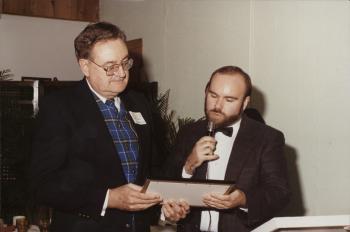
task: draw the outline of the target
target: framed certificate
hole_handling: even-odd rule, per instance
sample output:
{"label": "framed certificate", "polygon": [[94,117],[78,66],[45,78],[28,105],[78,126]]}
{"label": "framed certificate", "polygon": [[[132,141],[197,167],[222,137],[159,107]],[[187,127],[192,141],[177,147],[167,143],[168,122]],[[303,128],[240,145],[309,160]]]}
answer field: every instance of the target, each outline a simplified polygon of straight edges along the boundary
{"label": "framed certificate", "polygon": [[147,179],[141,191],[142,192],[149,192],[147,191],[158,193],[164,199],[171,199],[178,200],[182,199],[188,202],[189,206],[202,207],[207,207],[202,201],[203,196],[206,194],[216,192],[214,193],[228,194],[235,190],[235,184],[223,181],[215,181],[211,180],[203,181],[183,180],[179,181],[165,180],[157,180]]}

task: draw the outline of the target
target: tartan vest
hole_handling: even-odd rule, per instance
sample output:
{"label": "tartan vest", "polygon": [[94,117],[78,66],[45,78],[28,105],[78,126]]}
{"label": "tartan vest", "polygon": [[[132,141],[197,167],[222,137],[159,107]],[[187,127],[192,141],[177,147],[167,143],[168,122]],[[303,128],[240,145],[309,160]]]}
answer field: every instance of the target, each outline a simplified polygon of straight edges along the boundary
{"label": "tartan vest", "polygon": [[126,110],[123,103],[120,101],[120,108],[119,112],[114,103],[114,99],[108,100],[104,103],[98,98],[95,96],[96,101],[104,118],[107,127],[113,140],[115,146],[120,159],[124,174],[128,183],[133,183],[136,179],[138,168],[139,146],[138,141],[138,137]]}

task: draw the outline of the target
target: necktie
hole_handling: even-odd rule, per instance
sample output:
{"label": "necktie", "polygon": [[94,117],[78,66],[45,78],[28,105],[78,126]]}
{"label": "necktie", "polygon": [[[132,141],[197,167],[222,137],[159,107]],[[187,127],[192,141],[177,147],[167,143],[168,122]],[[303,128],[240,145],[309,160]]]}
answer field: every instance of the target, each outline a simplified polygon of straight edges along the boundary
{"label": "necktie", "polygon": [[118,114],[118,110],[115,105],[114,100],[115,99],[107,99],[105,103],[105,104],[117,114]]}
{"label": "necktie", "polygon": [[221,132],[225,135],[229,137],[231,137],[233,132],[233,128],[231,127],[225,127],[223,128],[218,128],[214,131],[217,132]]}

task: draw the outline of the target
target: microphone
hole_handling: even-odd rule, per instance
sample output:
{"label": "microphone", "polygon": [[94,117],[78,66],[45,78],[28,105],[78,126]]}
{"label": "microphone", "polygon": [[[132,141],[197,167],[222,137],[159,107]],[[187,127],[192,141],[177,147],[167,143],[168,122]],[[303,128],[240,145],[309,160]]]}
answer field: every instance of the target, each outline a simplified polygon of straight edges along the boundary
{"label": "microphone", "polygon": [[[207,136],[209,136],[214,137],[215,133],[215,123],[212,121],[208,121],[207,128]],[[208,161],[206,161],[207,165],[206,174],[206,179],[209,179],[209,165]]]}
{"label": "microphone", "polygon": [[208,121],[207,130],[207,135],[213,137],[214,137],[215,131],[215,126],[214,122],[210,121]]}

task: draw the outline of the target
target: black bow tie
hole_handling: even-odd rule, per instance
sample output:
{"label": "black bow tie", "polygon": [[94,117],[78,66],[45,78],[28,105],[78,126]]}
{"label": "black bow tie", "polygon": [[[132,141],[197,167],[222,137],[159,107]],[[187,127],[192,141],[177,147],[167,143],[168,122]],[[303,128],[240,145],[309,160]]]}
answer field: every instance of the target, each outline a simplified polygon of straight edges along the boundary
{"label": "black bow tie", "polygon": [[221,132],[225,135],[229,137],[231,137],[233,132],[233,128],[231,127],[225,127],[223,128],[218,128],[214,131],[217,132]]}

